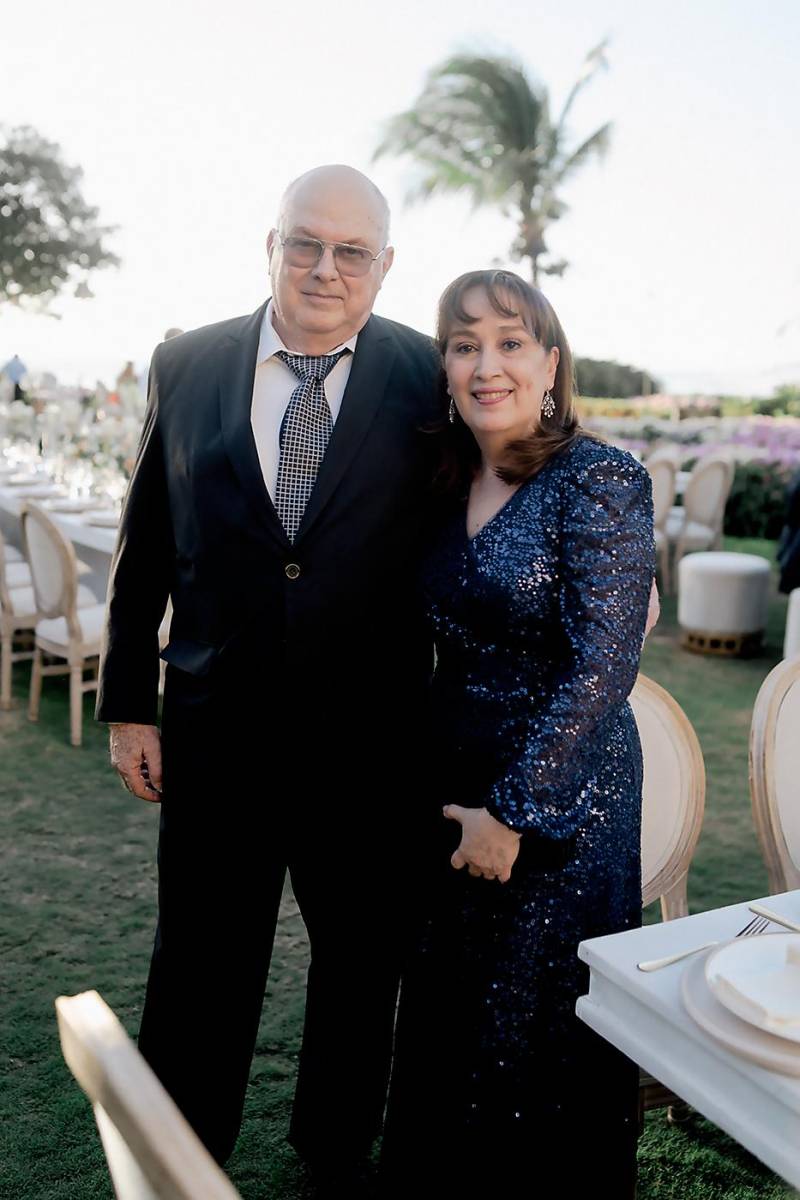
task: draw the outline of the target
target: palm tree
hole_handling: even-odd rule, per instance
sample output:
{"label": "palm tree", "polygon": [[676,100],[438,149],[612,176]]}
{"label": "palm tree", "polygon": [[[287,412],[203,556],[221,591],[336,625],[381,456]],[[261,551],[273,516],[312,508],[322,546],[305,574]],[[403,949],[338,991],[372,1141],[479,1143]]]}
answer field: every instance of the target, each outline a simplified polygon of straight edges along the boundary
{"label": "palm tree", "polygon": [[544,234],[547,226],[568,211],[557,191],[570,175],[594,154],[601,155],[608,147],[611,125],[607,122],[574,148],[569,145],[566,122],[576,97],[601,67],[606,67],[605,40],[589,53],[556,121],[552,121],[548,88],[529,78],[520,64],[503,57],[454,56],[433,68],[414,107],[390,119],[373,159],[389,154],[412,157],[423,169],[423,175],[407,197],[409,203],[444,192],[466,191],[476,207],[495,203],[517,220],[517,235],[510,250],[514,260],[530,259],[533,283],[538,284],[540,274],[563,275],[567,261],[540,262],[548,252]]}

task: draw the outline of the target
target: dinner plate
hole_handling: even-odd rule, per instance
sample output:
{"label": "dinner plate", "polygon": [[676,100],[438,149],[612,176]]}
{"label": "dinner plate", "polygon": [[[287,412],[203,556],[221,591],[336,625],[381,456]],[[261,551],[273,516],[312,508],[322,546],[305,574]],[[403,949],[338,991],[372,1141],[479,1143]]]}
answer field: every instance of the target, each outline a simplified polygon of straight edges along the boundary
{"label": "dinner plate", "polygon": [[719,1002],[741,1019],[776,1036],[800,1044],[800,935],[783,932],[737,939],[715,950],[705,961],[705,972],[707,984]]}
{"label": "dinner plate", "polygon": [[760,1066],[789,1076],[800,1077],[800,1044],[778,1037],[742,1020],[721,1004],[709,987],[705,975],[706,958],[701,955],[689,961],[683,971],[681,983],[683,1002],[688,1013],[700,1028],[722,1046],[741,1057]]}
{"label": "dinner plate", "polygon": [[91,501],[71,498],[65,498],[63,499],[54,499],[45,506],[48,510],[58,513],[67,514],[82,513],[90,510],[93,506]]}
{"label": "dinner plate", "polygon": [[97,510],[87,512],[84,517],[85,522],[93,526],[108,528],[117,528],[120,522],[120,513],[113,511],[104,511]]}

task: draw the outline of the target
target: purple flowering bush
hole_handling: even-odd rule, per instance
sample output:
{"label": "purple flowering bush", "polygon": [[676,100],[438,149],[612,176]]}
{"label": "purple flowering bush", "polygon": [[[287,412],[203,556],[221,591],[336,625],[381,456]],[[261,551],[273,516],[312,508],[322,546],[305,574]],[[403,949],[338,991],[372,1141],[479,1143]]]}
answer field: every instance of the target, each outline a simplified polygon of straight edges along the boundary
{"label": "purple flowering bush", "polygon": [[785,519],[787,505],[786,498],[788,484],[794,472],[790,466],[777,462],[737,462],[732,488],[725,508],[724,533],[729,536],[739,537],[776,539],[779,535]]}
{"label": "purple flowering bush", "polygon": [[730,536],[776,539],[785,519],[787,486],[794,474],[800,470],[800,419],[795,417],[760,415],[741,417],[705,417],[676,421],[658,420],[651,417],[622,419],[592,415],[585,423],[614,443],[630,451],[644,462],[655,447],[670,443],[680,446],[680,468],[686,472],[704,458],[724,452],[735,462],[735,475],[725,514],[725,533]]}

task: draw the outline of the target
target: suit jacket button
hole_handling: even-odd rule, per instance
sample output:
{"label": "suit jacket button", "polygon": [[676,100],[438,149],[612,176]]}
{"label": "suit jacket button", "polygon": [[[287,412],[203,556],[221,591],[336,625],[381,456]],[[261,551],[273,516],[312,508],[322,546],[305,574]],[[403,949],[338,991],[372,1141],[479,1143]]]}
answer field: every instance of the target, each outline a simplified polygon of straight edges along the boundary
{"label": "suit jacket button", "polygon": [[301,571],[299,565],[295,563],[288,563],[285,567],[285,575],[290,580],[296,580],[300,575]]}

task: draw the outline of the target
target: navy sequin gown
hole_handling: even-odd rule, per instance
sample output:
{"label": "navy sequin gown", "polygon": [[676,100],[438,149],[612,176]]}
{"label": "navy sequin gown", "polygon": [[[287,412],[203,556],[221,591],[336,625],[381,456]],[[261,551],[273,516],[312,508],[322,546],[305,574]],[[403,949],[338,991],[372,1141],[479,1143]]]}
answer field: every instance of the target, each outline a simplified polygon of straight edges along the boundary
{"label": "navy sequin gown", "polygon": [[[382,1164],[388,1195],[435,1185],[442,1195],[484,1195],[525,1175],[532,1195],[580,1196],[604,1182],[603,1195],[634,1195],[638,1070],[574,1017],[575,1000],[588,989],[587,969],[575,956],[580,940],[637,926],[641,918],[640,828],[642,763],[636,726],[627,699],[636,679],[654,565],[651,494],[648,473],[625,451],[582,437],[519,488],[472,540],[467,538],[463,505],[443,533],[423,575],[424,599],[438,647],[429,721],[432,779],[423,841],[432,854],[417,876],[424,921],[403,981]],[[460,824],[443,820],[440,806],[449,802],[488,810],[522,835],[519,856],[506,885],[453,870],[448,859],[460,840]]]}

